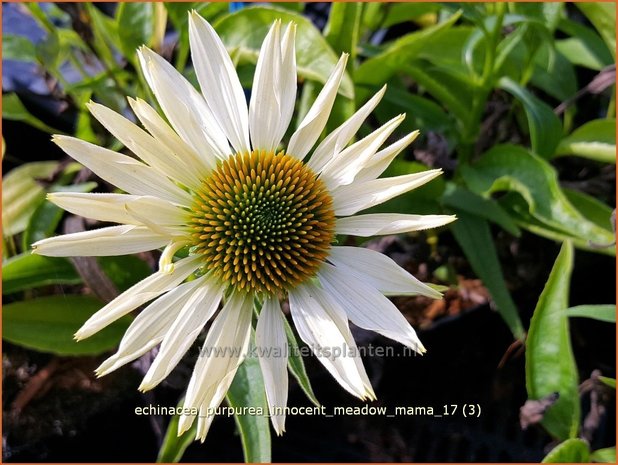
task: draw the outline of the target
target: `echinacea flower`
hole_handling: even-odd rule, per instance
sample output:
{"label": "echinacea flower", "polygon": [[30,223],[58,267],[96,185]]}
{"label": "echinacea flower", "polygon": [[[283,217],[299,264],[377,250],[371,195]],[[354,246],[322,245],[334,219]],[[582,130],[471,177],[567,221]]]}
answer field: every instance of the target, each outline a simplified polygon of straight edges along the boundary
{"label": "echinacea flower", "polygon": [[[283,32],[280,21],[275,22],[265,38],[258,58],[249,105],[227,50],[211,26],[194,11],[190,15],[190,45],[201,94],[165,60],[144,46],[138,51],[142,71],[169,124],[146,101],[131,98],[129,103],[144,129],[106,107],[92,102],[88,107],[96,119],[140,160],[71,137],[55,136],[54,141],[70,156],[128,194],[50,193],[49,200],[73,214],[120,225],[45,239],[34,244],[34,253],[51,256],[100,256],[129,254],[163,248],[158,271],[121,294],[92,316],[75,335],[78,340],[86,338],[142,305],[150,302],[130,324],[116,352],[96,370],[102,376],[124,365],[160,344],[158,352],[139,389],[153,389],[173,370],[208,322],[213,319],[185,395],[184,408],[199,408],[197,438],[204,440],[213,418],[212,412],[222,401],[249,349],[254,306],[259,301],[255,338],[257,348],[280,349],[258,351],[269,405],[283,408],[287,402],[287,346],[281,302],[287,298],[297,333],[345,390],[362,399],[376,398],[357,351],[351,350],[329,358],[323,348],[341,347],[356,348],[348,322],[384,335],[421,353],[425,350],[410,325],[386,295],[420,294],[438,299],[441,295],[409,274],[388,257],[368,249],[335,245],[335,235],[369,236],[400,233],[445,225],[455,218],[441,215],[355,214],[422,185],[440,174],[439,170],[378,179],[393,159],[418,136],[416,131],[382,148],[405,117],[401,114],[357,142],[349,143],[385,93],[384,87],[351,117],[315,147],[329,116],[346,66],[347,54],[342,55],[323,88],[285,147],[281,145],[294,111],[296,96],[295,25],[289,24]],[[276,433],[284,432],[284,414],[271,416]],[[182,415],[178,434],[190,428],[195,416]],[[174,261],[175,254],[185,248],[187,257]]]}

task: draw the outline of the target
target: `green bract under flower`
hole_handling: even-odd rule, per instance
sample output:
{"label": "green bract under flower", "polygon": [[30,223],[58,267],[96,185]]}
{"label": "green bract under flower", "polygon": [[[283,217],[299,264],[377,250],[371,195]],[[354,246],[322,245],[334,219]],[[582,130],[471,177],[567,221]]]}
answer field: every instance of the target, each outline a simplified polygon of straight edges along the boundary
{"label": "green bract under flower", "polygon": [[192,210],[193,244],[192,252],[205,255],[206,268],[226,282],[240,289],[271,294],[292,288],[315,274],[325,258],[333,240],[335,220],[331,197],[322,181],[318,179],[313,171],[299,160],[282,152],[253,151],[249,153],[235,155],[220,164],[196,194]]}

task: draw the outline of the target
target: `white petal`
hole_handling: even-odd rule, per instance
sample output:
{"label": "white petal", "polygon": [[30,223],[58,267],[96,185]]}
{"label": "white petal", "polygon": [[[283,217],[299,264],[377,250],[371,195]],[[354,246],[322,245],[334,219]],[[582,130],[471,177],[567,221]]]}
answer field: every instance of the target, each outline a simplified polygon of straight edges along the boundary
{"label": "white petal", "polygon": [[276,20],[271,28],[262,45],[255,72],[249,109],[249,120],[252,145],[256,149],[271,151],[276,150],[287,129],[291,120],[294,108],[296,95],[296,72],[294,40],[296,27],[290,24],[285,32],[283,42],[280,39],[280,21]]}
{"label": "white petal", "polygon": [[166,333],[158,354],[145,376],[139,388],[142,391],[150,390],[160,383],[175,367],[196,339],[203,328],[217,310],[223,294],[223,285],[213,278],[204,281],[193,293],[183,307],[180,313]]}
{"label": "white petal", "polygon": [[211,26],[195,11],[191,11],[189,21],[189,35],[192,59],[202,92],[206,101],[236,152],[242,153],[250,151],[248,125],[248,111],[244,92],[231,59],[219,37]]}
{"label": "white petal", "polygon": [[339,85],[344,74],[348,56],[347,54],[343,54],[337,64],[320,93],[297,129],[291,137],[287,152],[291,155],[302,160],[311,149],[319,137],[327,122],[338,91]]}
{"label": "white petal", "polygon": [[[194,370],[186,392],[184,403],[184,408],[200,408],[200,417],[198,421],[198,437],[204,437],[212,420],[212,415],[208,415],[209,409],[218,407],[229,387],[238,368],[246,356],[249,346],[253,305],[253,296],[249,293],[240,292],[232,294],[210,328]],[[180,415],[178,435],[189,429],[195,418],[189,415]]]}
{"label": "white petal", "polygon": [[[267,298],[261,310],[256,327],[255,337],[257,352],[264,382],[267,399],[272,413],[276,409],[284,410],[287,405],[288,389],[287,359],[288,345],[284,325],[284,319],[279,302],[276,298]],[[277,434],[281,435],[285,430],[285,413],[271,415],[271,421]]]}
{"label": "white petal", "polygon": [[87,106],[93,116],[112,134],[124,145],[146,163],[164,175],[168,176],[185,185],[194,189],[201,185],[201,181],[191,169],[183,161],[168,151],[149,134],[121,115],[102,105],[90,102]]}
{"label": "white petal", "polygon": [[77,340],[85,339],[143,304],[176,287],[202,264],[202,256],[190,256],[175,263],[173,269],[169,272],[159,271],[139,282],[121,294],[89,318],[75,334]]}
{"label": "white petal", "polygon": [[89,231],[67,234],[41,240],[31,245],[35,254],[55,257],[78,256],[114,256],[132,254],[156,249],[162,247],[168,243],[171,237],[155,233],[146,227],[129,225],[124,225],[97,229]]}
{"label": "white petal", "polygon": [[449,223],[457,218],[453,215],[422,215],[404,214],[385,213],[381,214],[368,214],[348,217],[337,219],[336,229],[338,234],[347,234],[357,236],[368,237],[376,235],[382,235],[397,234],[406,232],[422,230],[439,227]]}
{"label": "white petal", "polygon": [[312,350],[318,359],[337,381],[350,393],[362,399],[374,399],[375,395],[372,389],[361,361],[359,353],[350,332],[343,311],[336,305],[331,305],[326,299],[322,290],[311,284],[306,283],[298,286],[289,292],[290,309],[295,325],[300,337]]}
{"label": "white petal", "polygon": [[355,181],[359,182],[371,180],[375,179],[385,171],[397,155],[417,138],[419,131],[413,131],[413,132],[375,154],[361,170],[356,176]]}
{"label": "white petal", "polygon": [[[366,281],[362,281],[350,273],[350,269],[346,267],[336,268],[331,265],[325,264],[317,274],[329,297],[343,307],[350,320],[359,327],[377,332],[384,336],[402,343],[420,353],[426,352],[424,348],[413,329],[394,304]],[[388,280],[390,276],[386,275],[382,278]],[[360,262],[354,266],[361,268]]]}
{"label": "white petal", "polygon": [[314,172],[319,173],[328,162],[345,148],[345,147],[356,134],[364,121],[375,108],[381,100],[386,90],[386,85],[358,110],[345,122],[330,134],[318,145],[307,164]]}
{"label": "white petal", "polygon": [[344,268],[357,278],[368,283],[372,287],[387,295],[422,295],[438,299],[443,298],[440,293],[422,282],[401,267],[389,257],[376,251],[362,247],[334,246],[331,250],[328,260],[339,268]]}
{"label": "white petal", "polygon": [[74,159],[91,170],[98,176],[130,194],[155,196],[179,204],[190,205],[192,200],[188,194],[174,184],[166,177],[154,169],[132,158],[72,137],[55,135],[52,140]]}
{"label": "white petal", "polygon": [[347,186],[342,186],[338,188],[332,193],[335,212],[336,216],[347,216],[352,215],[359,211],[384,202],[392,198],[407,192],[428,182],[443,173],[441,169],[434,169],[412,174],[388,178],[377,179],[364,182],[356,182]]}
{"label": "white petal", "polygon": [[405,115],[399,115],[388,122],[364,138],[350,146],[334,156],[324,167],[321,173],[320,178],[326,185],[331,190],[342,185],[347,185],[353,182],[357,174],[384,143],[392,133],[401,123],[405,119]]}
{"label": "white petal", "polygon": [[195,280],[182,284],[156,300],[149,305],[133,320],[123,337],[115,354],[103,362],[96,370],[97,376],[103,376],[136,359],[160,343],[185,304],[197,288],[203,284],[205,276]]}
{"label": "white petal", "polygon": [[56,205],[73,214],[101,221],[138,225],[143,225],[130,211],[135,210],[139,211],[154,223],[163,226],[169,226],[186,225],[188,218],[186,211],[156,197],[119,194],[58,192],[48,194],[47,199]]}
{"label": "white petal", "polygon": [[138,52],[142,70],[147,81],[169,121],[177,133],[204,159],[214,156],[224,160],[231,152],[227,139],[207,104],[203,98],[189,82],[169,63],[161,57],[146,47],[142,47]]}
{"label": "white petal", "polygon": [[183,160],[197,176],[203,179],[207,176],[210,171],[216,167],[217,158],[212,154],[208,154],[204,157],[200,155],[176,133],[148,103],[141,99],[136,99],[128,98],[129,104],[140,121],[152,136],[168,151],[178,159]]}

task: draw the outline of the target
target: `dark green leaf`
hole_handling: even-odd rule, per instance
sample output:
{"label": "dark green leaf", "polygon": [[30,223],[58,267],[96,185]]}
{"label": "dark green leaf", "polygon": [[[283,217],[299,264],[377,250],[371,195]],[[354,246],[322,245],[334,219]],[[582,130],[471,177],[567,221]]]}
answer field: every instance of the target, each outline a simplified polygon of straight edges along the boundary
{"label": "dark green leaf", "polygon": [[539,299],[532,318],[526,342],[526,382],[529,399],[540,399],[555,392],[559,393],[559,400],[545,413],[542,423],[549,433],[562,440],[575,437],[579,428],[580,412],[578,385],[578,374],[571,346],[567,312],[570,280],[573,265],[573,249],[570,241],[565,241]]}
{"label": "dark green leaf", "polygon": [[125,57],[134,60],[135,55],[137,48],[143,45],[148,45],[153,34],[154,22],[154,8],[153,3],[145,2],[129,2],[118,4],[116,15],[117,29],[120,42],[121,50]]}
{"label": "dark green leaf", "polygon": [[262,411],[263,415],[235,415],[235,419],[240,432],[245,462],[250,463],[265,463],[271,461],[271,444],[269,418],[269,409],[266,397],[264,383],[258,358],[249,355],[238,369],[227,395],[228,402],[232,408],[253,407]]}
{"label": "dark green leaf", "polygon": [[542,463],[585,463],[590,461],[590,452],[588,443],[582,439],[572,438],[565,441],[559,444],[547,454],[547,456],[543,459]]}
{"label": "dark green leaf", "polygon": [[285,328],[289,350],[288,367],[289,371],[293,375],[308,398],[313,404],[319,407],[320,405],[312,389],[309,378],[306,372],[304,364],[295,335],[287,320],[284,319]]}
{"label": "dark green leaf", "polygon": [[69,261],[65,258],[47,257],[31,254],[30,250],[4,261],[2,268],[2,294],[9,294],[24,290],[52,284],[77,284],[81,282],[81,279]]}
{"label": "dark green leaf", "polygon": [[[178,436],[178,427],[180,415],[174,414],[169,423],[162,443],[157,456],[157,463],[178,463],[181,459],[186,449],[192,444],[195,439],[197,427],[197,421],[194,421],[189,430],[185,431],[182,435]],[[182,409],[184,402],[184,398],[179,403],[177,407]]]}
{"label": "dark green leaf", "polygon": [[[255,63],[257,59],[262,42],[274,20],[281,19],[283,23],[293,22],[297,24],[296,43],[296,50],[298,74],[303,77],[320,82],[325,83],[339,58],[310,20],[298,14],[273,7],[255,6],[242,9],[223,18],[215,23],[215,28],[226,45],[230,49],[239,48],[240,55],[246,60]],[[354,98],[354,86],[349,76],[345,73],[338,91],[347,98]]]}
{"label": "dark green leaf", "polygon": [[[616,447],[610,447],[612,448],[599,449],[593,452],[590,457],[591,461],[595,462],[604,463],[616,463]],[[615,387],[615,381],[614,384]]]}
{"label": "dark green leaf", "polygon": [[586,123],[577,129],[571,134],[560,141],[556,151],[555,155],[574,155],[595,160],[606,163],[616,163],[616,119],[598,119]]}
{"label": "dark green leaf", "polygon": [[359,39],[363,3],[357,2],[337,2],[332,3],[328,21],[323,32],[325,38],[336,53],[349,53],[352,64],[356,57],[356,50]]}
{"label": "dark green leaf", "polygon": [[566,312],[569,317],[585,317],[607,322],[616,322],[616,305],[581,305],[566,309]]}
{"label": "dark green leaf", "polygon": [[135,256],[129,255],[121,256],[97,257],[97,261],[106,275],[109,277],[117,289],[122,292],[153,273],[150,267],[142,260]]}
{"label": "dark green leaf", "polygon": [[502,271],[489,226],[487,221],[482,218],[461,211],[458,215],[458,220],[451,224],[451,230],[475,273],[483,282],[491,294],[496,306],[515,338],[524,339],[524,329],[516,307],[507,289]]}
{"label": "dark green leaf", "polygon": [[424,16],[434,14],[438,12],[441,6],[437,3],[416,2],[411,3],[401,2],[403,3],[384,3],[387,10],[385,19],[382,24],[382,27],[386,28],[393,25],[414,20],[421,20]]}
{"label": "dark green leaf", "polygon": [[64,134],[63,132],[49,126],[31,114],[29,112],[19,99],[15,93],[2,94],[2,117],[5,119],[22,122],[30,125],[45,132],[60,134]]}
{"label": "dark green leaf", "polygon": [[522,103],[528,119],[528,128],[530,135],[532,148],[534,152],[544,157],[551,157],[562,136],[562,125],[559,119],[548,105],[533,95],[527,90],[509,78],[504,77],[499,80],[499,86],[513,95]]}
{"label": "dark green leaf", "polygon": [[3,325],[3,338],[12,343],[43,352],[49,352],[63,356],[94,355],[113,349],[118,343],[130,323],[130,317],[123,317],[91,337],[79,342],[73,340],[73,335],[92,314],[102,308],[103,304],[99,300],[85,296],[68,296],[51,296],[13,303],[4,306],[2,315]]}

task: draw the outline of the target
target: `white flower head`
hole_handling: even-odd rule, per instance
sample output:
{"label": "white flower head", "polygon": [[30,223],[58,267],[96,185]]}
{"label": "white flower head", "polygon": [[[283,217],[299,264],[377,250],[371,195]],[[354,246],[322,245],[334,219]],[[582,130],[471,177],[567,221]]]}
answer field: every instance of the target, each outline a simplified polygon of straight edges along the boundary
{"label": "white flower head", "polygon": [[[425,350],[408,322],[385,295],[418,294],[439,298],[441,294],[422,283],[380,253],[366,249],[333,245],[336,234],[364,236],[399,233],[441,226],[455,219],[449,215],[355,214],[422,185],[439,175],[441,170],[378,179],[396,155],[416,138],[416,131],[383,148],[405,116],[399,115],[359,141],[349,144],[364,121],[384,96],[384,88],[315,147],[330,115],[346,65],[347,55],[342,55],[317,98],[285,146],[281,144],[293,115],[296,97],[295,25],[275,21],[265,39],[258,58],[249,105],[228,52],[212,27],[195,12],[190,13],[190,45],[201,94],[165,60],[144,46],[138,51],[142,70],[169,124],[146,101],[129,99],[143,129],[106,107],[92,102],[88,107],[96,119],[139,158],[132,158],[71,137],[57,136],[53,139],[67,154],[128,194],[53,193],[48,200],[74,214],[121,225],[45,239],[32,245],[35,253],[51,256],[99,256],[128,254],[163,248],[159,270],[120,295],[92,316],[75,335],[78,340],[88,337],[144,304],[148,304],[131,323],[116,352],[96,370],[102,376],[137,358],[159,344],[159,352],[139,389],[153,389],[170,373],[211,319],[202,354],[227,350],[227,356],[203,356],[198,359],[185,396],[184,407],[199,409],[197,438],[204,439],[212,420],[212,412],[221,402],[249,349],[254,301],[261,302],[255,337],[269,405],[281,408],[287,404],[287,345],[281,301],[287,297],[298,334],[343,388],[363,400],[375,397],[357,350],[330,358],[324,348],[341,347],[356,348],[347,322],[378,332],[421,353]],[[284,432],[284,414],[271,416],[276,433]],[[195,416],[181,416],[179,434],[191,427]],[[186,247],[189,256],[174,262],[175,253]]]}

